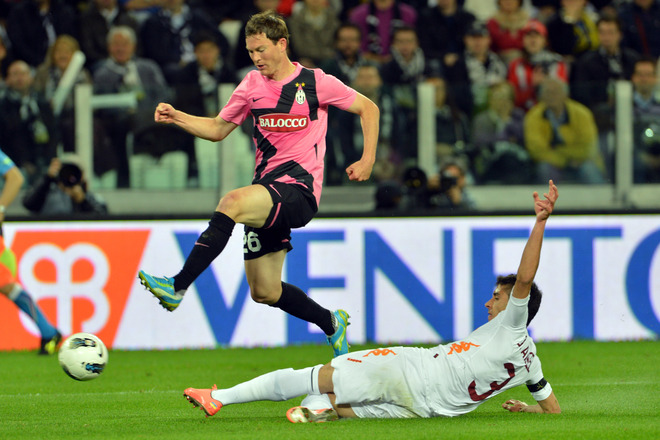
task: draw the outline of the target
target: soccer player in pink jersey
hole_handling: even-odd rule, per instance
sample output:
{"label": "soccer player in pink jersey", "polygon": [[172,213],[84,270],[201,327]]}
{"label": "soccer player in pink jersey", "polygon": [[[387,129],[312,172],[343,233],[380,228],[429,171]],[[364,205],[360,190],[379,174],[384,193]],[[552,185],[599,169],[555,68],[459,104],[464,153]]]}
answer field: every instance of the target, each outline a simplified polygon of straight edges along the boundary
{"label": "soccer player in pink jersey", "polygon": [[346,172],[351,181],[364,181],[369,178],[375,161],[379,124],[379,109],[371,100],[319,69],[308,69],[288,59],[289,34],[285,22],[272,11],[253,15],[246,25],[246,47],[257,70],[249,72],[233,93],[227,104],[215,118],[199,117],[187,114],[166,103],[159,104],[155,111],[155,121],[163,123],[172,123],[199,137],[220,142],[251,114],[255,121],[253,135],[256,146],[256,163],[252,185],[230,191],[220,201],[206,229],[199,237],[180,272],[172,277],[154,277],[140,270],[139,275],[142,284],[159,299],[162,306],[171,312],[178,307],[187,288],[224,249],[237,222],[245,225],[244,248],[245,270],[253,301],[277,307],[294,316],[319,326],[327,336],[336,356],[348,352],[346,329],[349,316],[344,310],[331,311],[322,307],[299,288],[281,280],[285,255],[291,250],[290,229],[305,226],[317,212],[322,188],[328,106],[332,105],[360,116],[364,140],[363,154],[360,160],[347,167]]}
{"label": "soccer player in pink jersey", "polygon": [[561,409],[550,384],[545,380],[535,344],[526,329],[537,312],[541,301],[541,293],[533,281],[537,271],[546,223],[558,197],[557,187],[549,180],[549,189],[542,200],[534,191],[535,222],[523,252],[517,274],[498,278],[492,298],[485,303],[488,313],[488,322],[475,330],[463,340],[430,348],[392,347],[348,353],[334,358],[330,363],[298,370],[286,369],[274,371],[227,389],[201,389],[187,388],[183,395],[208,416],[214,415],[225,405],[263,400],[282,401],[307,394],[301,405],[290,409],[286,417],[293,423],[331,421],[340,417],[377,418],[450,417],[468,413],[487,400],[511,388],[525,384],[538,404],[531,405],[512,399],[501,404],[504,409],[513,412],[560,413]]}

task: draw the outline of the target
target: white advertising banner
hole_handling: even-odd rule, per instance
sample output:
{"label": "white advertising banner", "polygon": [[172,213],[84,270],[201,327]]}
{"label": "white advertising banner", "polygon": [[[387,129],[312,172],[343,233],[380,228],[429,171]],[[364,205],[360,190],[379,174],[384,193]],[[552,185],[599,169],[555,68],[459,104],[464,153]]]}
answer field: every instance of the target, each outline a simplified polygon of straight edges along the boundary
{"label": "white advertising banner", "polygon": [[[109,221],[103,222],[9,223],[4,226],[6,243],[18,257],[18,279],[63,334],[84,331],[98,334],[111,348],[146,349],[229,346],[268,346],[325,341],[319,329],[277,309],[252,302],[244,273],[242,227],[237,226],[226,249],[189,289],[179,309],[167,313],[136,279],[139,268],[155,275],[176,275],[199,234],[207,227],[207,221]],[[350,343],[438,343],[461,339],[488,319],[484,304],[490,297],[497,274],[515,273],[534,219],[532,215],[523,217],[407,218],[314,219],[307,227],[292,232],[293,251],[287,256],[282,279],[296,285],[327,309],[345,308],[351,316],[348,338]],[[598,340],[655,339],[660,332],[660,215],[602,216],[555,216],[548,224],[536,281],[544,295],[541,309],[529,328],[535,340],[594,339]],[[6,336],[0,344],[0,350],[22,349],[38,347],[37,327],[4,297],[0,297],[0,328]]]}

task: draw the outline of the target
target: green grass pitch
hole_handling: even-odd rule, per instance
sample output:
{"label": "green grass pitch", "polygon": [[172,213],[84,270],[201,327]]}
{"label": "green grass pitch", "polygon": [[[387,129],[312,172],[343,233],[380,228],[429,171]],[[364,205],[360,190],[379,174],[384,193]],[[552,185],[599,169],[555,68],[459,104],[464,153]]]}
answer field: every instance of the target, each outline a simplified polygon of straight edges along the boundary
{"label": "green grass pitch", "polygon": [[215,382],[220,387],[227,387],[275,369],[291,367],[298,368],[328,362],[330,347],[310,345],[275,348],[151,351],[111,351],[107,368],[101,377],[89,382],[77,382],[66,376],[59,367],[56,356],[44,357],[31,352],[0,352],[0,439],[187,439],[407,439],[656,439],[660,438],[660,346],[657,341],[623,342],[611,343],[579,341],[563,343],[538,343],[538,350],[546,377],[552,385],[564,412],[560,415],[512,414],[499,407],[509,397],[531,402],[532,398],[525,387],[519,387],[491,399],[470,414],[453,418],[391,420],[349,420],[320,424],[290,424],[285,417],[286,410],[300,402],[300,398],[285,402],[260,402],[224,407],[215,417],[207,418],[181,396],[186,387],[209,387]]}

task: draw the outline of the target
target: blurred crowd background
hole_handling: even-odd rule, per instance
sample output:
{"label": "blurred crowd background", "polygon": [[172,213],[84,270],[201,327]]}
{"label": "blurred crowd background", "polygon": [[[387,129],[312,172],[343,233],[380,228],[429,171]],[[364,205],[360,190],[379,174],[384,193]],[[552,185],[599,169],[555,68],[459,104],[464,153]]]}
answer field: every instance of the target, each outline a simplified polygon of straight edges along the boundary
{"label": "blurred crowd background", "polygon": [[[253,13],[275,8],[289,25],[291,59],[311,68],[318,66],[375,101],[382,108],[378,157],[372,177],[378,210],[475,208],[468,188],[489,185],[529,185],[553,179],[559,184],[611,184],[616,177],[615,86],[620,80],[632,83],[633,181],[638,184],[660,183],[660,94],[657,87],[660,50],[660,3],[656,0],[79,0],[0,0],[0,146],[25,173],[27,187],[43,184],[44,175],[56,180],[52,160],[76,153],[75,85],[90,84],[95,95],[133,93],[135,106],[97,108],[92,119],[93,169],[83,171],[106,189],[129,189],[145,185],[134,166],[138,159],[152,167],[176,163],[183,171],[182,188],[199,188],[201,163],[196,139],[176,128],[153,123],[153,111],[159,100],[196,115],[216,116],[221,107],[218,90],[221,84],[236,85],[253,66],[244,46],[244,24]],[[348,185],[344,169],[361,155],[361,131],[356,116],[331,108],[327,141],[326,186]],[[423,83],[434,86],[434,167],[419,163],[420,147],[418,89]],[[249,136],[250,120],[242,130]]]}

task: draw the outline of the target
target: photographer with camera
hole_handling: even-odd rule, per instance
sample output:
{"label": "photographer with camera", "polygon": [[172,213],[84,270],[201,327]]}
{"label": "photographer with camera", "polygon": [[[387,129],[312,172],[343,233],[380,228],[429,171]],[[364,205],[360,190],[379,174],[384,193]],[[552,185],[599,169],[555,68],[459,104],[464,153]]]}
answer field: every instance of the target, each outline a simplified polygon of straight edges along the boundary
{"label": "photographer with camera", "polygon": [[89,214],[104,215],[108,213],[107,204],[96,195],[89,191],[81,168],[73,162],[63,162],[58,158],[52,158],[46,174],[27,192],[23,200],[24,207],[35,214],[56,216],[61,215],[68,215]]}
{"label": "photographer with camera", "polygon": [[406,169],[402,177],[403,183],[402,193],[389,191],[389,194],[397,194],[400,198],[392,208],[400,208],[404,211],[425,210],[437,210],[474,209],[476,205],[467,188],[467,170],[459,158],[451,158],[442,165],[439,173],[430,177],[420,168],[415,166]]}
{"label": "photographer with camera", "polygon": [[443,164],[439,174],[429,178],[428,185],[430,196],[430,207],[437,209],[475,209],[475,203],[467,188],[467,174],[466,167],[462,165],[458,159],[451,159]]}
{"label": "photographer with camera", "polygon": [[516,106],[526,111],[537,103],[537,88],[546,78],[551,77],[563,80],[564,82],[568,82],[568,70],[566,65],[559,55],[546,49],[548,32],[544,24],[536,20],[530,20],[521,31],[523,35],[523,56],[512,61],[509,67],[507,80],[514,86]]}

